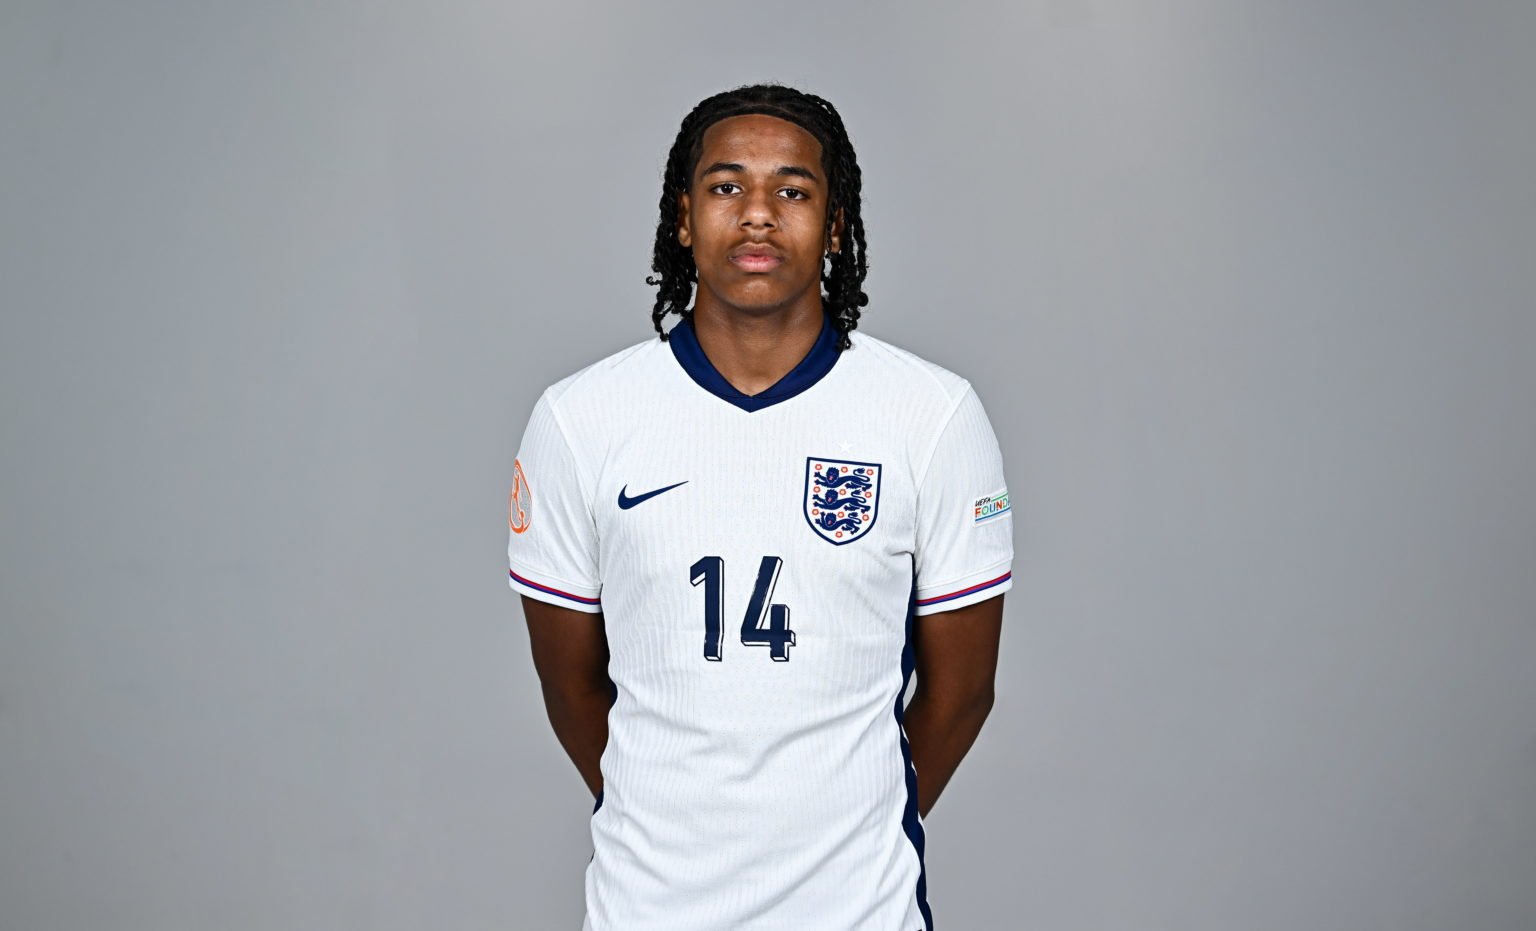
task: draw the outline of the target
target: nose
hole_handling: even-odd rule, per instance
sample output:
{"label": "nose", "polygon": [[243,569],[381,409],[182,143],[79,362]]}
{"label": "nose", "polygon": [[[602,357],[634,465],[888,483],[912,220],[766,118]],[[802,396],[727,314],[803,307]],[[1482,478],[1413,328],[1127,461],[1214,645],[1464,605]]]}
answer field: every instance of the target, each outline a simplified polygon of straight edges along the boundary
{"label": "nose", "polygon": [[742,200],[741,226],[749,228],[761,227],[766,228],[773,228],[776,224],[774,196],[766,186],[758,186],[755,191],[748,193]]}

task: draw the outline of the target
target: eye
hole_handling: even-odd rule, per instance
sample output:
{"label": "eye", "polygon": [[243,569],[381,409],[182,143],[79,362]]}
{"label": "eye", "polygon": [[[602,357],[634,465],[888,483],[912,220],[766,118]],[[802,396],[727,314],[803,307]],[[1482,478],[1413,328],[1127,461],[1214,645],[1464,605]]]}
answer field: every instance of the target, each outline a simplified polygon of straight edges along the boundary
{"label": "eye", "polygon": [[795,200],[809,199],[809,195],[805,192],[794,188],[786,188],[780,193],[794,195],[788,199]]}
{"label": "eye", "polygon": [[714,185],[709,189],[712,191],[718,191],[718,189],[725,187],[731,187],[733,188],[740,187],[733,182],[721,182],[721,183]]}

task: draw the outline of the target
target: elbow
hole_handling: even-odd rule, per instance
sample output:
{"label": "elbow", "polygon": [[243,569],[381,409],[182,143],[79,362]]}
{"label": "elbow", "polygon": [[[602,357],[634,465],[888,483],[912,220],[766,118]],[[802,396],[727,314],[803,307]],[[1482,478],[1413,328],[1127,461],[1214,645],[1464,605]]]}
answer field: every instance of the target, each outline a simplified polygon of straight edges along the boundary
{"label": "elbow", "polygon": [[979,690],[972,696],[969,706],[973,715],[979,720],[984,721],[989,715],[995,703],[995,689],[989,684],[985,689]]}
{"label": "elbow", "polygon": [[925,703],[940,711],[953,720],[969,720],[983,721],[988,717],[995,703],[995,689],[991,683],[983,683],[966,689],[922,689],[920,680],[919,690],[913,696],[914,702],[921,696]]}
{"label": "elbow", "polygon": [[996,696],[992,682],[988,681],[976,684],[963,692],[957,702],[960,713],[979,724],[987,718],[995,704]]}
{"label": "elbow", "polygon": [[611,704],[615,696],[612,682],[605,676],[601,682],[593,680],[577,680],[541,681],[541,688],[547,707],[580,708],[596,703]]}

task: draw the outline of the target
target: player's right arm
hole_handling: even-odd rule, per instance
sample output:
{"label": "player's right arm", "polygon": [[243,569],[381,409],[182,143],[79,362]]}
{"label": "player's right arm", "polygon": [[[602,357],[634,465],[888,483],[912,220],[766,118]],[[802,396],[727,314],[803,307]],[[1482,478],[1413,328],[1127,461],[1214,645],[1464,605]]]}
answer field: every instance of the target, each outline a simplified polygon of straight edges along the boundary
{"label": "player's right arm", "polygon": [[521,600],[528,629],[533,661],[540,681],[547,716],[558,739],[596,798],[603,786],[599,762],[607,741],[607,716],[612,702],[613,686],[606,671],[609,655],[602,614],[577,611],[523,596]]}
{"label": "player's right arm", "polygon": [[514,463],[509,504],[508,583],[521,596],[533,658],[548,715],[557,737],[596,797],[602,788],[599,762],[607,740],[607,715],[615,692],[607,674],[608,650],[600,601],[597,536],[581,460],[562,426],[548,392],[535,404]]}

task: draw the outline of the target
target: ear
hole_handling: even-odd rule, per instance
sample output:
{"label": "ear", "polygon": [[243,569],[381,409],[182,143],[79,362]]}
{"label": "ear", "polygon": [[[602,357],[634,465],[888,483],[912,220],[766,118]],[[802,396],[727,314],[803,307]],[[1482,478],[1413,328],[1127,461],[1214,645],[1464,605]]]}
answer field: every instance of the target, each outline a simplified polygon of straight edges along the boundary
{"label": "ear", "polygon": [[685,191],[678,194],[678,221],[676,233],[679,244],[684,248],[691,248],[691,223],[689,194]]}
{"label": "ear", "polygon": [[841,250],[841,240],[845,225],[843,208],[839,207],[829,225],[827,240],[827,251],[835,254]]}

